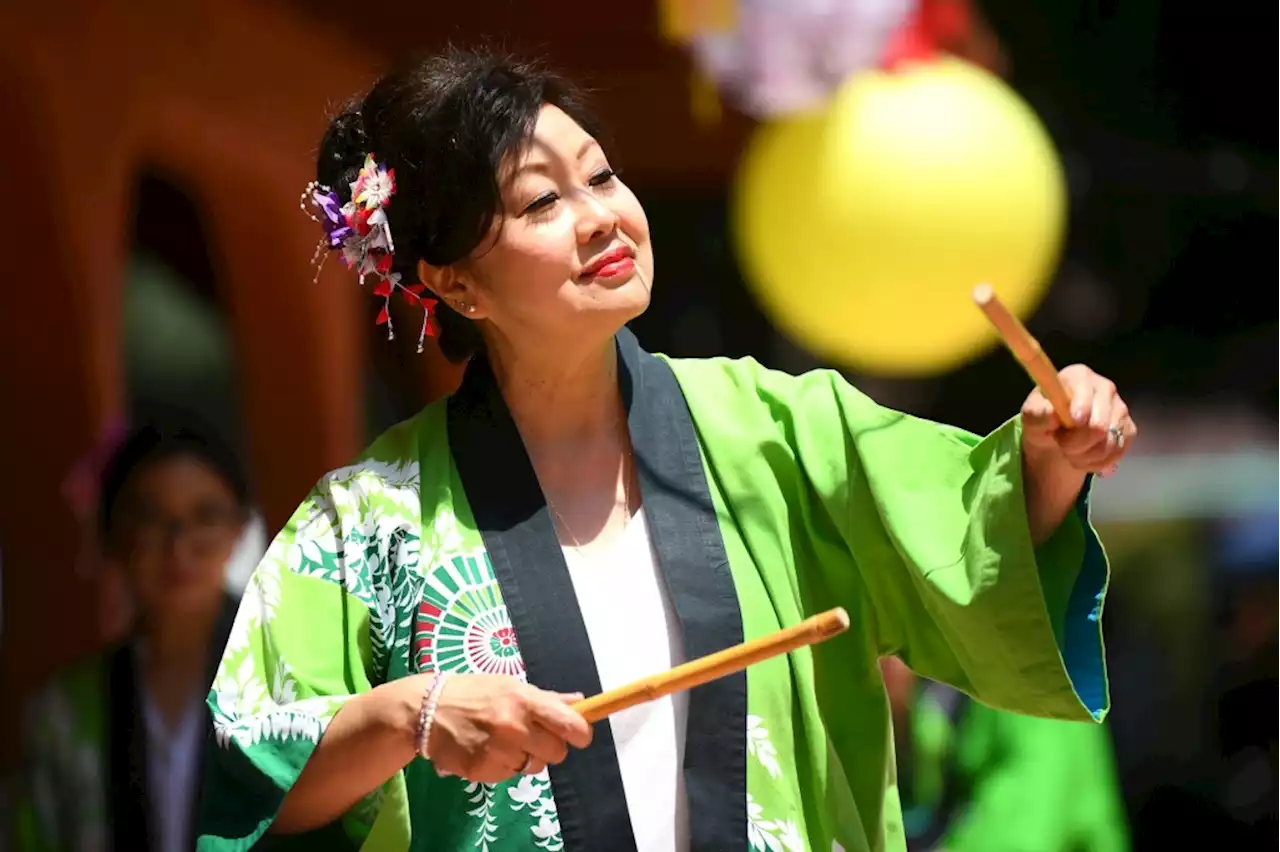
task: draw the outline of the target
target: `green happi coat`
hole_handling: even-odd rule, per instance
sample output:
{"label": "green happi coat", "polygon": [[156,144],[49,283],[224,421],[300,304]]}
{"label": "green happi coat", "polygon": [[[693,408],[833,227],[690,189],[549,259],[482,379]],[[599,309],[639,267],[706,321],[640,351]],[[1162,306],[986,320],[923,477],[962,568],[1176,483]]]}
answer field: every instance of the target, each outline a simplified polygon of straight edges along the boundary
{"label": "green happi coat", "polygon": [[[648,355],[627,330],[618,335],[620,381],[652,545],[677,614],[688,659],[767,633],[838,604],[850,613],[852,629],[825,644],[777,658],[690,692],[684,766],[692,850],[903,850],[888,708],[877,659],[895,653],[926,677],[949,683],[996,707],[1060,719],[1101,720],[1108,704],[1099,619],[1109,569],[1089,520],[1087,490],[1058,532],[1037,550],[1031,542],[1024,504],[1018,419],[983,439],[880,407],[828,370],[793,378],[746,360],[675,360]],[[280,803],[345,698],[390,679],[431,670],[509,673],[547,689],[592,694],[600,689],[591,649],[545,499],[486,363],[473,362],[460,392],[384,434],[355,464],[326,475],[275,540],[249,586],[209,698],[217,737],[203,798],[200,850],[246,849],[267,831]],[[337,825],[298,841],[302,847],[389,850],[634,850],[610,725],[600,724],[592,745],[542,774],[491,786],[440,777],[420,758],[362,801]]]}

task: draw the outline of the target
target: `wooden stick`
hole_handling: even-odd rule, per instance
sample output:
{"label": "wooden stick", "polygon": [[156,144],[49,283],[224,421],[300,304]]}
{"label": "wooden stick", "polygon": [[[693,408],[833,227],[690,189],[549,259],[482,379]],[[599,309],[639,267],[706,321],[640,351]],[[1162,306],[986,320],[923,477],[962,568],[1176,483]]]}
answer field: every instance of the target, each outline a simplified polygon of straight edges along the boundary
{"label": "wooden stick", "polygon": [[1063,426],[1069,428],[1075,426],[1075,420],[1071,413],[1071,401],[1069,393],[1059,377],[1058,372],[1039,344],[1022,323],[1001,302],[990,285],[980,284],[973,290],[973,299],[999,333],[1005,345],[1023,366],[1032,379],[1052,405]]}
{"label": "wooden stick", "polygon": [[751,665],[806,645],[816,644],[845,631],[850,626],[849,618],[844,608],[835,608],[767,636],[758,638],[680,665],[669,670],[615,689],[579,701],[572,706],[592,724],[613,714],[639,704],[655,700],[671,693],[686,690],[741,670]]}

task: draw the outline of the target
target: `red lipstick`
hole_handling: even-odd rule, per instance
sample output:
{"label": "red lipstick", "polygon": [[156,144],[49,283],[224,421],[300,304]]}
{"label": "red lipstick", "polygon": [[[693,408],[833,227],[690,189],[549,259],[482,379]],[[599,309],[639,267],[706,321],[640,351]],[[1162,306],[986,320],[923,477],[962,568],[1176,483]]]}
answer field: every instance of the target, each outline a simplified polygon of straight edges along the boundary
{"label": "red lipstick", "polygon": [[599,256],[585,267],[580,274],[581,278],[595,277],[600,278],[610,278],[630,274],[634,268],[634,251],[628,246],[620,246]]}

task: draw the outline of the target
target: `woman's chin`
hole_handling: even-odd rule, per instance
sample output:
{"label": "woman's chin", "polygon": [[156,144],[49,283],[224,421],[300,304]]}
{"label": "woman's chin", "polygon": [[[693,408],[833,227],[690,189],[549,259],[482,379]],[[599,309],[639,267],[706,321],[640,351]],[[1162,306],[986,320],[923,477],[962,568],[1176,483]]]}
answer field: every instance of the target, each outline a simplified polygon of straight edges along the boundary
{"label": "woman's chin", "polygon": [[586,310],[628,315],[624,322],[642,314],[649,306],[650,298],[650,288],[644,277],[634,272],[625,278],[592,280],[584,294],[590,303],[584,306]]}
{"label": "woman's chin", "polygon": [[611,321],[615,332],[644,313],[649,306],[648,292],[634,295],[632,298],[612,300],[613,304],[609,305],[605,310]]}

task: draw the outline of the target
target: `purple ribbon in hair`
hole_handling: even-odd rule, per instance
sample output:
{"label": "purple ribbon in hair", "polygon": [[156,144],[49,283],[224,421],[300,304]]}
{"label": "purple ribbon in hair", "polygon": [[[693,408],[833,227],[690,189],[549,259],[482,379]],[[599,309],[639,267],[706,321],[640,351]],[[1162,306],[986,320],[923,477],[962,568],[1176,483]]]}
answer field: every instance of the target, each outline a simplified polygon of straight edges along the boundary
{"label": "purple ribbon in hair", "polygon": [[313,193],[313,200],[315,204],[322,212],[324,217],[321,221],[330,248],[338,248],[354,233],[342,211],[342,204],[336,193],[329,191],[323,192],[318,190]]}

